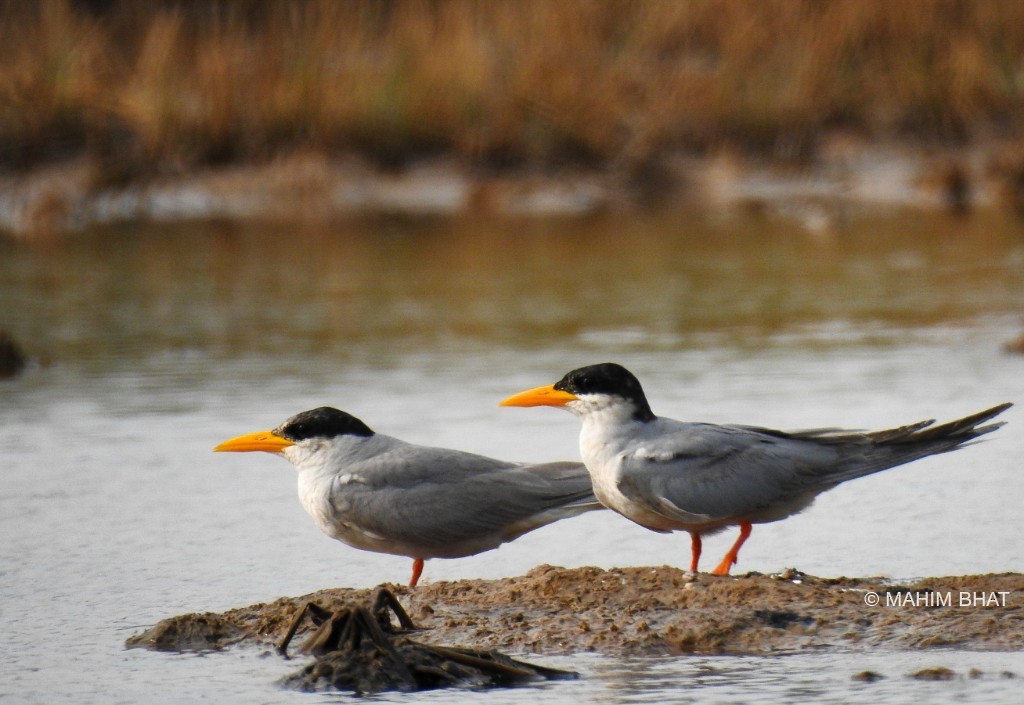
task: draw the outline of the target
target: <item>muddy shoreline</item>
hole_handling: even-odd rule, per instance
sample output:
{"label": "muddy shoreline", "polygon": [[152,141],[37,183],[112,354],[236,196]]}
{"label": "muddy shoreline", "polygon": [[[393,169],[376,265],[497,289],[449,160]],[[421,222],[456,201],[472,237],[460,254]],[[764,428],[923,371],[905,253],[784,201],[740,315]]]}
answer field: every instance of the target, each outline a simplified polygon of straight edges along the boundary
{"label": "muddy shoreline", "polygon": [[665,154],[656,165],[642,171],[617,169],[484,172],[452,158],[435,158],[388,171],[355,156],[297,153],[260,163],[239,164],[118,184],[103,180],[101,165],[82,158],[0,176],[0,231],[19,239],[44,239],[103,225],[200,220],[283,222],[327,222],[370,215],[473,217],[574,217],[655,207],[755,214],[782,218],[810,232],[833,230],[856,213],[890,208],[965,214],[974,209],[995,209],[1024,214],[1024,148],[1016,143],[977,144],[967,148],[918,147],[870,142],[839,133],[824,139],[813,158],[796,161],[747,157],[737,150],[720,149],[708,154]]}
{"label": "muddy shoreline", "polygon": [[[776,575],[714,576],[707,574],[693,575],[673,567],[637,567],[605,570],[591,567],[567,569],[544,565],[516,578],[428,583],[414,589],[388,584],[430,643],[536,654],[568,654],[592,652],[613,656],[659,656],[690,653],[715,654],[777,654],[826,649],[848,650],[881,647],[892,649],[953,648],[971,650],[1024,650],[1024,573],[923,578],[898,582],[882,578],[817,578],[792,570]],[[174,616],[128,639],[127,646],[170,651],[198,651],[246,645],[269,646],[281,639],[296,612],[309,600],[333,610],[347,604],[368,601],[374,590],[337,588],[221,612]],[[296,635],[301,641],[308,625]]]}

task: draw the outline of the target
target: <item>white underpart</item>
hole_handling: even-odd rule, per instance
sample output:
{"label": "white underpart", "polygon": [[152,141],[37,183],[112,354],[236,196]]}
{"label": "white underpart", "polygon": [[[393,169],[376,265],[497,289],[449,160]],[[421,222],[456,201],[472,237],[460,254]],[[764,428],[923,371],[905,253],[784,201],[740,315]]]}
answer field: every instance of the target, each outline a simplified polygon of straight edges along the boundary
{"label": "white underpart", "polygon": [[282,452],[298,471],[298,497],[305,510],[324,533],[355,547],[380,551],[383,538],[345,520],[347,508],[343,493],[337,492],[336,488],[341,485],[367,482],[358,473],[339,473],[337,469],[371,457],[378,452],[376,447],[384,437],[378,434],[368,437],[348,435],[327,439],[308,439],[286,449]]}
{"label": "white underpart", "polygon": [[580,450],[582,459],[590,473],[596,496],[604,505],[633,520],[646,525],[654,518],[647,508],[639,505],[623,495],[619,488],[622,461],[628,448],[635,443],[645,424],[634,420],[635,405],[619,397],[602,394],[586,394],[565,405],[566,409],[581,418]]}
{"label": "white underpart", "polygon": [[652,458],[658,460],[669,460],[673,455],[671,451],[658,449],[660,437],[665,433],[664,421],[658,418],[644,422],[633,419],[636,409],[634,404],[618,396],[601,394],[586,394],[565,405],[566,409],[581,418],[580,450],[582,459],[590,473],[596,496],[603,504],[635,522],[653,530],[667,531],[700,527],[710,520],[708,516],[688,513],[665,497],[651,493],[643,494],[644,487],[634,487],[635,499],[625,496],[620,489],[623,461],[632,458]]}

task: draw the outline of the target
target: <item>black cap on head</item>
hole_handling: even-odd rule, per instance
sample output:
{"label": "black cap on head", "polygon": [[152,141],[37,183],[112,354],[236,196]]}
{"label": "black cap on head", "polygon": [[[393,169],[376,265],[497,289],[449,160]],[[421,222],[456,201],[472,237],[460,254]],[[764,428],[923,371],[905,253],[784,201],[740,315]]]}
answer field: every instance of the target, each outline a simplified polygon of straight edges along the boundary
{"label": "black cap on head", "polygon": [[553,386],[557,390],[569,392],[577,395],[590,394],[602,394],[618,396],[633,403],[637,408],[632,418],[639,421],[649,421],[656,418],[651,409],[638,379],[624,367],[615,363],[603,363],[574,369]]}
{"label": "black cap on head", "polygon": [[278,435],[291,441],[296,442],[311,438],[331,438],[339,436],[348,435],[367,437],[371,436],[375,433],[361,420],[347,413],[331,407],[320,407],[315,409],[302,412],[290,418],[274,431]]}

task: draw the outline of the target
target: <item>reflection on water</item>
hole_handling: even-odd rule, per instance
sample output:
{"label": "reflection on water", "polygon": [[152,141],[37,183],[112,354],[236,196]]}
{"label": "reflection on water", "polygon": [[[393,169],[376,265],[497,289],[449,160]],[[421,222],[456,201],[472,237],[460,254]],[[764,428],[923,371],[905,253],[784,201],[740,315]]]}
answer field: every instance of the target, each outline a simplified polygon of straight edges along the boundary
{"label": "reflection on water", "polygon": [[[0,385],[0,426],[5,466],[0,481],[0,604],[7,628],[0,644],[0,692],[20,702],[142,702],[155,691],[175,692],[179,702],[289,700],[268,684],[291,667],[252,651],[202,658],[121,651],[125,637],[169,614],[225,608],[336,585],[366,586],[406,577],[406,560],[351,550],[321,535],[297,505],[292,467],[273,456],[216,458],[212,445],[326,402],[346,409],[380,430],[409,440],[524,460],[576,457],[577,420],[555,410],[498,410],[497,401],[522,388],[551,382],[571,367],[614,358],[643,379],[656,413],[685,418],[798,427],[827,425],[870,426],[961,415],[1006,400],[1024,402],[1024,358],[1002,354],[1000,346],[1024,329],[1024,231],[1018,221],[908,217],[855,222],[848,231],[827,238],[793,232],[779,222],[666,215],[520,223],[378,220],[323,227],[206,224],[121,228],[36,248],[0,240],[0,323],[31,353],[54,361]],[[1019,524],[1022,411],[1019,406],[1004,415],[1010,426],[976,447],[843,485],[797,518],[755,529],[739,569],[770,571],[792,565],[817,574],[939,575],[1021,569],[1024,533],[1005,530]],[[938,691],[972,701],[1007,700],[1010,680],[964,680],[948,691],[905,678],[916,655],[878,655],[866,648],[854,659],[892,677],[877,684],[853,683],[849,659],[826,654],[780,658],[572,659],[552,664],[587,671],[585,680],[501,694],[509,702],[545,701],[838,701],[867,689],[876,702],[928,700]],[[646,532],[609,513],[595,513],[540,530],[491,554],[427,564],[427,580],[516,575],[541,562],[565,565],[678,564],[688,553],[688,540]],[[1019,654],[989,668],[986,655],[941,651],[941,666],[1024,671]],[[59,680],[45,670],[57,632],[66,660]],[[423,694],[412,699],[476,702],[476,694]],[[706,551],[722,554],[731,536],[710,537]]]}
{"label": "reflection on water", "polygon": [[61,362],[90,365],[195,349],[220,357],[257,354],[390,361],[409,351],[426,348],[444,350],[463,344],[500,345],[531,350],[570,338],[612,335],[634,347],[682,348],[717,343],[762,345],[764,337],[818,328],[824,341],[843,328],[866,336],[893,328],[957,324],[987,315],[1020,314],[1024,285],[1024,236],[1017,221],[918,219],[881,220],[826,239],[788,231],[783,225],[761,222],[717,222],[677,215],[644,220],[617,217],[599,221],[486,225],[468,222],[366,222],[303,230],[246,225],[130,228],[87,236],[39,250],[2,243],[0,303],[8,326],[26,342],[50,351]]}
{"label": "reflection on water", "polygon": [[[884,652],[868,654],[809,653],[774,656],[692,656],[673,658],[601,660],[589,664],[591,678],[600,682],[601,694],[595,701],[619,704],[661,702],[684,703],[798,702],[826,703],[871,702],[975,702],[998,701],[1009,693],[1009,682],[1021,674],[1014,672],[1024,661],[1016,654],[955,652]],[[952,681],[938,681],[914,678],[914,673],[938,666],[948,668],[956,675]],[[857,676],[866,672],[874,674],[876,680],[865,680]]]}

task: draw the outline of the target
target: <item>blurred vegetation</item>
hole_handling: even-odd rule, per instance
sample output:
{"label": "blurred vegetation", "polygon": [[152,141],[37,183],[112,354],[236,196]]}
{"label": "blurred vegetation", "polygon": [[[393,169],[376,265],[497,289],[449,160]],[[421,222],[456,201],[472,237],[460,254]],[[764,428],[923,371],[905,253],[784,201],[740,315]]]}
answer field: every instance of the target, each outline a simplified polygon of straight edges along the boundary
{"label": "blurred vegetation", "polygon": [[633,2],[624,0],[294,1],[40,0],[0,0],[0,168],[17,170],[85,154],[105,166],[111,179],[181,171],[203,165],[259,160],[298,150],[360,154],[384,165],[398,165],[423,156],[447,154],[481,167],[573,165],[638,168],[673,150],[699,152],[726,143],[753,153],[813,153],[816,139],[833,129],[853,130],[869,137],[967,142],[981,136],[1015,136],[1024,123],[1024,3],[1017,0],[683,0],[676,2]]}

